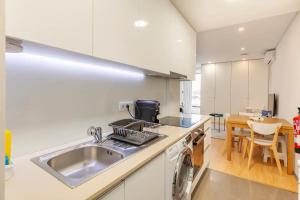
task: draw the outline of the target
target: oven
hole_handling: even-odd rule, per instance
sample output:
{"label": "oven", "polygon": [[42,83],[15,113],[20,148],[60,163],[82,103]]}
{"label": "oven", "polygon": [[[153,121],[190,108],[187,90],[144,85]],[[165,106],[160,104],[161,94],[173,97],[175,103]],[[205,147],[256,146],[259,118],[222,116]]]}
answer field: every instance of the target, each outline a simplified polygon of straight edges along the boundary
{"label": "oven", "polygon": [[200,126],[200,127],[193,131],[193,154],[192,159],[193,157],[194,170],[193,177],[195,180],[195,178],[202,167],[204,162],[204,139],[206,135],[205,135],[204,131],[204,127]]}

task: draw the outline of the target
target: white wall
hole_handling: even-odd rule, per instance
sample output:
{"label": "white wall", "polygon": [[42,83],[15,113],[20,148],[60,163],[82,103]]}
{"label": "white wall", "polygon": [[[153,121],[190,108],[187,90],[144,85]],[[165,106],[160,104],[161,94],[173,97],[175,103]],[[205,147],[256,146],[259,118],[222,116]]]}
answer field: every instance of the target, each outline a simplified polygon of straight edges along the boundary
{"label": "white wall", "polygon": [[[299,55],[300,49],[300,14],[298,14],[290,26],[277,47],[276,56],[276,60],[270,68],[270,92],[273,92],[277,94],[279,99],[278,104],[278,116],[286,119],[291,122],[293,117],[297,114],[297,107],[300,107],[300,93],[299,89],[300,71],[300,59]],[[300,159],[300,155],[295,153],[296,160]],[[295,163],[295,169],[298,169],[297,160]],[[298,173],[298,170],[295,170],[296,174]]]}
{"label": "white wall", "polygon": [[276,60],[271,67],[270,80],[270,92],[278,93],[279,97],[278,112],[278,116],[285,118],[291,122],[293,117],[297,114],[297,107],[300,107],[300,92],[299,88],[300,72],[300,24],[300,15],[298,14],[293,22],[285,34],[277,47]]}
{"label": "white wall", "polygon": [[5,96],[4,88],[4,84],[5,82],[4,77],[5,73],[4,60],[4,34],[5,36],[4,29],[4,0],[0,0],[0,200],[4,200],[4,164],[3,166],[4,161],[3,157],[4,153],[3,137],[4,129],[4,94]]}
{"label": "white wall", "polygon": [[[85,68],[76,67],[66,64],[62,61],[55,61],[50,58],[32,56],[31,54],[7,54],[7,127],[13,131],[13,155],[18,156],[68,142],[74,140],[87,137],[86,132],[87,128],[92,125],[99,125],[103,127],[105,131],[112,130],[106,125],[110,122],[123,118],[129,118],[128,112],[118,112],[118,105],[119,101],[124,101],[140,99],[153,99],[161,101],[161,115],[173,114],[177,114],[179,110],[179,81],[160,78],[143,77],[145,78],[112,73],[104,73],[88,66]],[[99,66],[103,66],[109,64],[109,62],[103,61],[99,61]]]}

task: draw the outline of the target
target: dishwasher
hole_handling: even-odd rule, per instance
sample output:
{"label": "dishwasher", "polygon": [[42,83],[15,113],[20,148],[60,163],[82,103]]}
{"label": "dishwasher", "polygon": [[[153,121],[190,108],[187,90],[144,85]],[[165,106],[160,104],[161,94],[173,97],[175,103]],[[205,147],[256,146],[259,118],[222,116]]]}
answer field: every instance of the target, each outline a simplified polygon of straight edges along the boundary
{"label": "dishwasher", "polygon": [[204,139],[206,135],[205,135],[204,131],[204,127],[200,126],[197,130],[193,132],[194,137],[193,142],[193,156],[194,172],[193,177],[195,180],[195,178],[203,165],[204,161]]}

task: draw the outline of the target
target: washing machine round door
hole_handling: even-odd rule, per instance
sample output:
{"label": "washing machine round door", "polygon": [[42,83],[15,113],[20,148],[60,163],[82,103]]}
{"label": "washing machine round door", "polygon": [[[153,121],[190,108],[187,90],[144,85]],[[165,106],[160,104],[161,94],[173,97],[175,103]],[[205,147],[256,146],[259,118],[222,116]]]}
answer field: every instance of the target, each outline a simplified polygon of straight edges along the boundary
{"label": "washing machine round door", "polygon": [[180,154],[176,165],[175,173],[173,179],[173,190],[172,192],[173,196],[173,200],[184,200],[189,199],[192,185],[193,177],[193,170],[192,155],[192,151],[190,148],[186,147]]}

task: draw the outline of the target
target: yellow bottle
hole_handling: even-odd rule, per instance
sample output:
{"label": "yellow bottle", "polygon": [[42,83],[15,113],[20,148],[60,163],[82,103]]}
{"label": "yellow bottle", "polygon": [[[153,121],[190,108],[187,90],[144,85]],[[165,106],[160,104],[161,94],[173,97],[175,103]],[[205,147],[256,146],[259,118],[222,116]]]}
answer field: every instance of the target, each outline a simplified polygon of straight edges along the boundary
{"label": "yellow bottle", "polygon": [[5,133],[5,156],[9,157],[8,158],[9,165],[11,162],[11,154],[12,138],[12,134],[10,130],[6,130]]}

